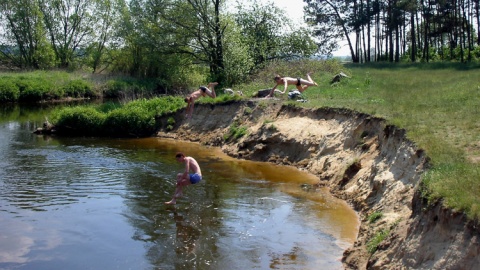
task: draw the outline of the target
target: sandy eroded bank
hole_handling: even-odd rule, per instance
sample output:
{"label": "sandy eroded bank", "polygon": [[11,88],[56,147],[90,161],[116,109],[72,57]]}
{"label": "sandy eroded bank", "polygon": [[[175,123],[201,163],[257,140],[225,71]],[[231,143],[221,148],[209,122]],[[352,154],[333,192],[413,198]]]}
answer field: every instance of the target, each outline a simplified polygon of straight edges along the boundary
{"label": "sandy eroded bank", "polygon": [[[466,220],[465,216],[442,207],[441,203],[428,206],[419,193],[421,174],[429,167],[427,154],[406,138],[404,130],[389,125],[382,119],[348,110],[324,108],[311,110],[288,106],[274,100],[254,100],[214,105],[196,105],[193,119],[185,120],[183,111],[158,119],[161,129],[158,136],[199,142],[203,144],[221,147],[224,152],[234,157],[294,166],[317,175],[319,179],[318,185],[327,186],[335,195],[348,201],[360,213],[361,225],[356,243],[344,253],[343,262],[346,269],[475,269],[480,263],[480,231],[474,223]],[[379,244],[376,252],[371,255],[367,250],[367,243],[382,231],[388,232],[387,237]],[[225,139],[225,135],[232,131],[232,127],[247,128],[247,134],[239,139]],[[374,212],[382,212],[382,216],[378,221],[370,223],[367,218]],[[169,127],[168,118],[175,118],[175,125]]]}

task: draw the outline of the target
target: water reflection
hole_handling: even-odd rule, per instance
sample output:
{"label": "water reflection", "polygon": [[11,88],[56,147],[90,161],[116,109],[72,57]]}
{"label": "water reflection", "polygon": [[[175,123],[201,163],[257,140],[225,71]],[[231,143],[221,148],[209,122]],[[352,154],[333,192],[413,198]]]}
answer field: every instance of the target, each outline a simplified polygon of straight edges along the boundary
{"label": "water reflection", "polygon": [[[355,213],[346,205],[322,191],[305,191],[300,188],[300,183],[316,183],[316,178],[293,168],[276,166],[269,164],[236,160],[223,155],[219,149],[203,147],[197,144],[155,138],[139,139],[62,138],[40,136],[30,133],[44,121],[44,110],[34,110],[32,115],[13,108],[9,115],[0,120],[0,150],[3,157],[0,161],[0,269],[7,269],[220,269],[281,268],[288,269],[334,269],[342,267],[339,259],[343,250],[354,241],[358,224]],[[183,164],[176,163],[174,156],[178,150],[196,158],[202,168],[204,179],[199,184],[187,187],[177,206],[164,206],[174,189],[176,172],[183,170]],[[23,116],[25,120],[17,120],[10,115]]]}

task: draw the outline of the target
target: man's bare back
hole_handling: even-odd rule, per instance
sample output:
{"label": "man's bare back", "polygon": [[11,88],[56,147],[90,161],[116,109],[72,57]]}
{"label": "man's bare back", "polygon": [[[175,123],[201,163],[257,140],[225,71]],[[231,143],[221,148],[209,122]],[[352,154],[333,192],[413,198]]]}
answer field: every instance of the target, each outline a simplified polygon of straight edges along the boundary
{"label": "man's bare back", "polygon": [[186,165],[185,172],[188,173],[189,171],[193,171],[193,172],[198,174],[201,175],[201,170],[197,162],[194,158],[190,157],[185,157],[185,161]]}

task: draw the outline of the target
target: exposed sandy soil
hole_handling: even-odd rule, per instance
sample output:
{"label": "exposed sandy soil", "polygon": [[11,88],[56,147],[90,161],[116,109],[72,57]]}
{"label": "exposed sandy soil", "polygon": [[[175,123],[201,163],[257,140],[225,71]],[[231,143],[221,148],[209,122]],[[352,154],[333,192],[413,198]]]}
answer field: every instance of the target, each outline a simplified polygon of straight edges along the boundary
{"label": "exposed sandy soil", "polygon": [[[158,119],[161,129],[158,136],[199,142],[203,144],[221,147],[224,152],[234,157],[294,166],[318,176],[318,186],[327,186],[334,195],[347,201],[359,212],[361,223],[357,239],[353,246],[345,251],[342,261],[345,269],[477,269],[480,264],[480,231],[477,224],[467,221],[463,215],[444,208],[440,202],[435,205],[428,205],[421,198],[419,190],[421,174],[429,168],[426,153],[405,137],[406,131],[386,124],[385,120],[348,110],[326,108],[311,110],[282,105],[280,101],[263,99],[217,105],[197,105],[192,119],[184,120],[183,111]],[[377,251],[371,255],[367,250],[367,243],[382,230],[388,230],[388,235],[379,245]],[[233,125],[247,128],[247,134],[239,139],[224,139]],[[381,212],[383,217],[372,223],[367,220],[373,212]],[[176,125],[167,129],[167,119],[174,116]]]}

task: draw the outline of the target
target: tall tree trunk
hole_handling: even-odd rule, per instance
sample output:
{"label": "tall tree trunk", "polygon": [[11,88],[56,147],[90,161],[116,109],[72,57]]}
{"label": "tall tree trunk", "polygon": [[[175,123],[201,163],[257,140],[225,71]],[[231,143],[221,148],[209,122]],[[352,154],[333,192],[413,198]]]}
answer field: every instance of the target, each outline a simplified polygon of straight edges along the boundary
{"label": "tall tree trunk", "polygon": [[416,42],[415,23],[415,12],[412,11],[410,15],[410,19],[411,37],[411,54],[410,58],[412,62],[415,62],[416,60]]}
{"label": "tall tree trunk", "polygon": [[370,53],[371,45],[371,17],[370,8],[371,10],[370,4],[370,0],[368,0],[366,1],[367,9],[367,50],[368,50],[366,62],[371,62],[371,51]]}
{"label": "tall tree trunk", "polygon": [[399,26],[398,22],[396,22],[395,27],[395,40],[395,62],[399,62],[400,60],[399,53],[400,55],[400,39],[399,35],[400,29],[399,31]]}
{"label": "tall tree trunk", "polygon": [[475,10],[477,26],[477,45],[479,45],[480,47],[480,0],[474,0],[475,4]]}

